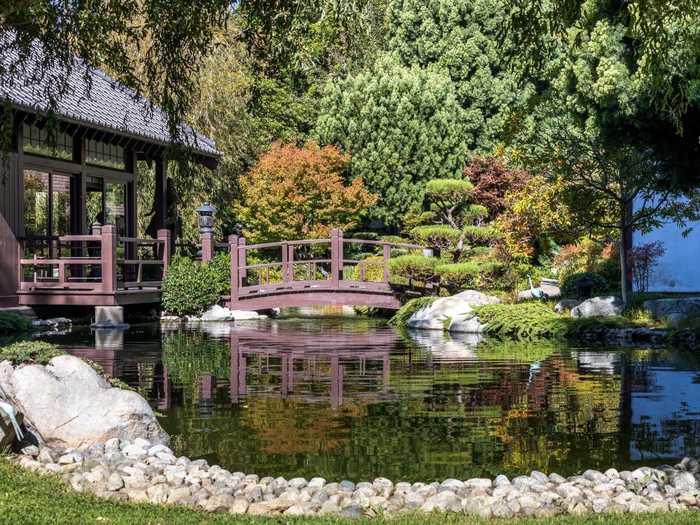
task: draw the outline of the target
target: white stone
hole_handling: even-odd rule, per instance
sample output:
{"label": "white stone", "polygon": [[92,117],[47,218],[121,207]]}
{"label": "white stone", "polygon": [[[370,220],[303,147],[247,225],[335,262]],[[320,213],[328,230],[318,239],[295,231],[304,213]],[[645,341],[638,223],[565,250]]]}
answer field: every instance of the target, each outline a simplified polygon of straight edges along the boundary
{"label": "white stone", "polygon": [[671,477],[671,484],[676,488],[682,491],[686,492],[695,490],[699,487],[696,479],[694,475],[688,472],[678,472]]}
{"label": "white stone", "polygon": [[468,328],[475,330],[476,326],[472,323],[465,323],[473,314],[473,306],[499,303],[500,299],[472,290],[468,290],[450,297],[439,298],[430,305],[419,310],[412,315],[407,322],[407,326],[411,328],[435,330],[443,330],[455,320],[455,326],[454,331],[464,331]]}
{"label": "white stone", "polygon": [[594,297],[585,301],[571,310],[571,316],[579,318],[600,317],[612,317],[621,315],[623,311],[623,304],[620,298],[615,296],[601,296],[599,297]]}
{"label": "white stone", "polygon": [[13,399],[28,421],[32,423],[40,435],[49,445],[64,448],[76,448],[117,438],[130,440],[140,436],[147,436],[151,443],[167,443],[168,437],[160,426],[147,401],[136,392],[113,388],[95,370],[82,360],[73,356],[66,355],[53,358],[47,366],[29,365],[15,369],[10,380]]}
{"label": "white stone", "polygon": [[254,311],[238,310],[234,310],[218,305],[214,305],[200,316],[199,320],[207,322],[222,322],[239,321],[265,319],[268,317]]}

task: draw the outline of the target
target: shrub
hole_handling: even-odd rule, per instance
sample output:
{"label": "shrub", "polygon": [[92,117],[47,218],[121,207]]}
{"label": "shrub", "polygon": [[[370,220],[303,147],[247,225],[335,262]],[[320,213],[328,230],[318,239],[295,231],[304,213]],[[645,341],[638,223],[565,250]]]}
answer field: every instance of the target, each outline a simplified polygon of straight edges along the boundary
{"label": "shrub", "polygon": [[561,293],[562,297],[581,298],[588,298],[605,292],[608,288],[608,284],[606,280],[598,274],[591,272],[580,272],[570,276],[562,283]]}
{"label": "shrub", "polygon": [[22,341],[0,348],[0,361],[8,360],[15,366],[22,364],[39,364],[46,365],[52,358],[65,354],[54,345],[50,343],[42,341]]}
{"label": "shrub", "polygon": [[435,270],[440,280],[440,284],[452,292],[462,289],[475,287],[477,280],[482,269],[478,263],[470,261],[469,262],[455,263],[438,265]]}
{"label": "shrub", "polygon": [[634,283],[637,291],[642,292],[648,291],[651,273],[661,257],[665,254],[664,242],[656,241],[632,247],[628,256],[632,270]]}
{"label": "shrub", "polygon": [[400,277],[412,281],[416,281],[426,283],[430,283],[434,281],[436,276],[435,271],[439,261],[437,258],[418,255],[405,255],[389,259],[389,269],[392,276]]}
{"label": "shrub", "polygon": [[486,324],[485,333],[501,338],[530,339],[560,337],[566,334],[566,324],[562,316],[552,311],[546,304],[529,302],[517,304],[499,304],[479,306],[474,309],[481,323]]}
{"label": "shrub", "polygon": [[176,315],[194,315],[201,314],[205,309],[219,301],[222,290],[222,276],[216,273],[222,271],[221,264],[213,261],[209,264],[196,262],[186,257],[175,257],[163,282],[162,291],[162,303],[165,310]]}
{"label": "shrub", "polygon": [[31,326],[31,321],[22,315],[15,312],[0,312],[0,335],[4,335],[14,333],[26,332],[30,330]]}
{"label": "shrub", "polygon": [[389,324],[393,326],[405,326],[409,318],[416,312],[425,307],[429,306],[438,299],[438,297],[432,296],[428,296],[411,299],[399,309],[390,320]]}

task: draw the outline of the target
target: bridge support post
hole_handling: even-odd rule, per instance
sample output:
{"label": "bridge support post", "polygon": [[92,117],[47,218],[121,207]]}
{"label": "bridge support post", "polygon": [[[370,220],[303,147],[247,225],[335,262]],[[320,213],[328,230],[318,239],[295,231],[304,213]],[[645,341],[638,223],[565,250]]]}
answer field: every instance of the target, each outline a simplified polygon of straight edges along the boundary
{"label": "bridge support post", "polygon": [[383,280],[385,283],[389,283],[389,261],[391,254],[391,246],[388,244],[383,244]]}
{"label": "bridge support post", "polygon": [[331,284],[336,287],[339,286],[342,269],[343,247],[342,233],[339,229],[335,228],[331,230]]}
{"label": "bridge support post", "polygon": [[230,292],[230,306],[239,299],[239,285],[240,281],[239,270],[239,237],[236,235],[231,235],[228,237],[229,251],[231,258]]}
{"label": "bridge support post", "polygon": [[282,279],[285,283],[290,281],[288,256],[289,252],[288,247],[289,246],[285,241],[281,245],[282,254],[281,252],[282,274]]}

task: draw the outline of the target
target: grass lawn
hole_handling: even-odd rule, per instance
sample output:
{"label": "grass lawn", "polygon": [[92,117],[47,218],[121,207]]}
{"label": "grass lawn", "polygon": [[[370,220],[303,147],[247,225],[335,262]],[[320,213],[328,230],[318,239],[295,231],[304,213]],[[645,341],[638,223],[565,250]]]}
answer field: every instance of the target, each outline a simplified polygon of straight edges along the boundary
{"label": "grass lawn", "polygon": [[124,524],[129,525],[152,524],[295,524],[325,525],[338,524],[356,525],[390,523],[398,525],[431,524],[448,524],[502,525],[515,523],[519,525],[575,525],[592,524],[651,525],[674,525],[695,524],[700,522],[700,512],[684,512],[647,515],[621,515],[570,517],[562,517],[547,519],[487,520],[452,514],[404,515],[388,519],[382,518],[352,520],[332,517],[304,518],[279,517],[267,518],[221,514],[211,514],[182,507],[116,503],[74,492],[57,478],[42,476],[26,471],[0,458],[0,523],[15,524]]}

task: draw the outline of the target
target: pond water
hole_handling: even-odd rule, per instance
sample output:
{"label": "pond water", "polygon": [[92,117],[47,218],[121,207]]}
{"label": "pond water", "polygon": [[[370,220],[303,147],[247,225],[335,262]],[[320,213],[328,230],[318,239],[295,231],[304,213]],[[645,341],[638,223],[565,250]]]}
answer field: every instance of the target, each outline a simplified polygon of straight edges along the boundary
{"label": "pond water", "polygon": [[314,319],[286,319],[199,328],[169,328],[152,325],[135,325],[121,336],[76,332],[51,338],[72,352],[100,363],[110,373],[134,387],[153,403],[177,453],[205,459],[234,471],[286,477],[319,475],[329,479],[371,480],[379,476],[408,481],[529,473],[532,469],[569,475],[590,468],[628,468],[644,464],[670,463],[686,455],[700,456],[700,360],[693,352],[670,349],[625,349],[573,346],[551,343],[479,342],[472,336],[456,337],[439,333],[398,331],[377,320],[357,318],[318,318]]}

